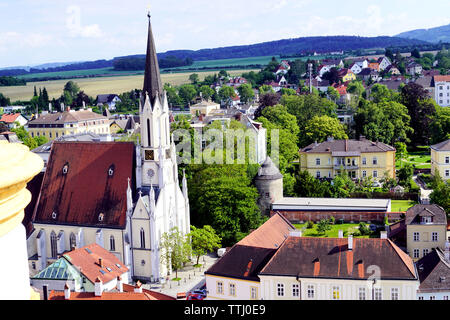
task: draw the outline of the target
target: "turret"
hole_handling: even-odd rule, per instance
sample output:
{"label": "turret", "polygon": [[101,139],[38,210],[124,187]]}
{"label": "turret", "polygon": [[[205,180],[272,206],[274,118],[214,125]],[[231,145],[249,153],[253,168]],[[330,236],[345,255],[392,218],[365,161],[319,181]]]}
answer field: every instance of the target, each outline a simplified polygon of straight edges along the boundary
{"label": "turret", "polygon": [[283,176],[278,169],[274,164],[270,157],[267,157],[265,161],[259,169],[256,177],[255,178],[255,185],[258,190],[259,194],[258,204],[260,208],[263,215],[270,215],[271,204],[283,198]]}

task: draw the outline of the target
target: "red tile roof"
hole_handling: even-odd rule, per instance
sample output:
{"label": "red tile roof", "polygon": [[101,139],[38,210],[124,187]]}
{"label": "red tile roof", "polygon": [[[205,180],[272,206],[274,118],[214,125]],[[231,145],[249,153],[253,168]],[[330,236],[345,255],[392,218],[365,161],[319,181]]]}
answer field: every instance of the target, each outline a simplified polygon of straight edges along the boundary
{"label": "red tile roof", "polygon": [[[128,292],[103,292],[101,296],[95,296],[95,293],[91,292],[71,292],[69,300],[155,300],[145,292],[142,293]],[[65,300],[65,296],[63,291],[51,291],[49,295],[49,300]]]}
{"label": "red tile roof", "polygon": [[[55,141],[52,146],[51,152],[40,193],[40,198],[35,210],[33,222],[82,226],[121,228],[125,228],[127,203],[126,192],[128,185],[128,178],[134,179],[134,143],[124,142],[63,142]],[[67,174],[63,173],[63,167],[68,168]],[[113,175],[109,175],[109,168],[113,169]],[[99,219],[100,214],[103,214],[103,220]]]}
{"label": "red tile roof", "polygon": [[14,123],[21,114],[19,113],[15,113],[17,114],[3,114],[0,119],[0,122],[10,123]]}
{"label": "red tile roof", "polygon": [[439,76],[434,76],[434,81],[437,82],[450,82],[450,75],[437,75]]}
{"label": "red tile roof", "polygon": [[258,247],[263,248],[274,249],[278,248],[282,244],[289,234],[290,232],[295,230],[295,227],[286,219],[279,213],[275,213],[272,217],[256,230],[251,233],[246,237],[236,244],[241,245]]}
{"label": "red tile roof", "polygon": [[[176,300],[176,298],[169,296],[165,294],[149,290],[145,289],[142,289],[143,293],[146,293],[150,300]],[[123,284],[123,291],[126,292],[134,292],[134,286],[127,284]]]}
{"label": "red tile roof", "polygon": [[[78,249],[74,250],[63,255],[70,263],[79,269],[81,267],[81,273],[87,277],[92,283],[96,282],[97,278],[101,280],[103,283],[107,283],[129,271],[129,269],[113,254],[95,243]],[[101,259],[102,266],[98,263]]]}

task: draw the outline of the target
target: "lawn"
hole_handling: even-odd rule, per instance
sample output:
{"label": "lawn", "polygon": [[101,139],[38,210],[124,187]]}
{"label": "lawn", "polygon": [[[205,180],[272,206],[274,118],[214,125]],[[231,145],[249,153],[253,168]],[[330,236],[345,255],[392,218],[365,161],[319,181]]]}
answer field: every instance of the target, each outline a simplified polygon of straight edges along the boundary
{"label": "lawn", "polygon": [[391,212],[405,212],[411,207],[418,203],[416,201],[408,200],[392,200],[391,203]]}
{"label": "lawn", "polygon": [[[359,224],[337,224],[331,225],[331,229],[324,234],[319,234],[317,231],[317,224],[314,224],[314,227],[311,229],[307,229],[306,224],[293,224],[296,228],[303,231],[302,236],[307,237],[338,238],[338,234],[339,230],[344,230],[344,237],[347,237],[349,233],[354,233],[352,232],[358,231]],[[358,238],[370,238],[369,234],[364,236],[355,236]]]}
{"label": "lawn", "polygon": [[422,148],[424,149],[420,151],[409,152],[406,158],[407,159],[401,160],[403,161],[397,160],[396,165],[396,169],[400,169],[402,165],[402,163],[408,163],[412,164],[418,169],[431,169],[431,158],[430,151],[427,149]]}

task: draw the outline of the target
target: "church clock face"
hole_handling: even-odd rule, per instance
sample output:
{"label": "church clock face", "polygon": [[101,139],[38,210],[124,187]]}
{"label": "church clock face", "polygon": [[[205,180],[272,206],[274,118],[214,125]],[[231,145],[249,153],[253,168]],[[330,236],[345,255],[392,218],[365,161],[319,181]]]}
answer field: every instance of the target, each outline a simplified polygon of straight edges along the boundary
{"label": "church clock face", "polygon": [[154,150],[145,150],[145,160],[154,160]]}

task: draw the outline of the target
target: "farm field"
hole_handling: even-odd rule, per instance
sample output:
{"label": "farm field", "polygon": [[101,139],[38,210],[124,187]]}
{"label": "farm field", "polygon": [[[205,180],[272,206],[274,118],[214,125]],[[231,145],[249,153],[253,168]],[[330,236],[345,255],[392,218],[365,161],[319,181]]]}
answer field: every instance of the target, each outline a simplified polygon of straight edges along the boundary
{"label": "farm field", "polygon": [[[136,75],[132,76],[123,76],[105,77],[89,78],[73,79],[79,86],[86,94],[95,98],[99,94],[119,94],[136,89],[141,89],[143,84],[143,75]],[[33,97],[34,85],[37,89],[45,87],[47,89],[50,99],[60,97],[63,91],[64,85],[70,80],[60,80],[36,82],[31,82],[24,86],[0,87],[0,92],[7,97],[13,102],[19,100],[24,101],[28,101]],[[162,83],[168,83],[174,86],[189,83],[189,77],[193,72],[186,72],[184,73],[162,73],[161,76]],[[215,74],[219,71],[211,71],[207,72],[194,72],[198,74],[202,81],[206,76]],[[226,71],[233,76],[241,75],[243,72],[247,72],[252,70],[232,70],[234,71]]]}

